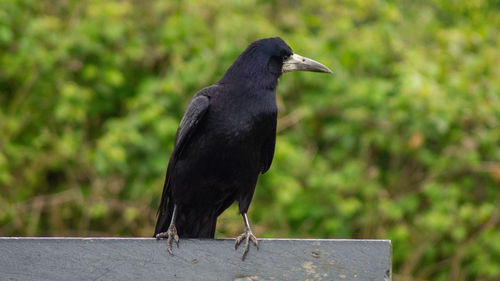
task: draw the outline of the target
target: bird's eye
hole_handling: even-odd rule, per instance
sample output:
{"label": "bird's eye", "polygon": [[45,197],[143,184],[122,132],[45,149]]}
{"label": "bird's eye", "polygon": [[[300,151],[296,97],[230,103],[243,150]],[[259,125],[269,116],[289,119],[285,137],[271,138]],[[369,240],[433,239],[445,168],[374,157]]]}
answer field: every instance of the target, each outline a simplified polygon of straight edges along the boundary
{"label": "bird's eye", "polygon": [[281,50],[280,53],[280,55],[279,56],[282,61],[284,61],[290,57],[291,55],[290,53],[285,50]]}

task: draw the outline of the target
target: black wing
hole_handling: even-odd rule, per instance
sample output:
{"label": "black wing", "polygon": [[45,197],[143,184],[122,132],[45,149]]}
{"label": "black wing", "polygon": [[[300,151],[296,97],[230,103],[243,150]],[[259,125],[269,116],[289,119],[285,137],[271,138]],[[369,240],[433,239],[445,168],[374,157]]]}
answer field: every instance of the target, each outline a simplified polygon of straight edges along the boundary
{"label": "black wing", "polygon": [[177,158],[180,154],[190,138],[195,131],[198,124],[205,114],[208,109],[209,105],[209,98],[204,95],[197,95],[191,100],[181,121],[175,137],[173,156]]}
{"label": "black wing", "polygon": [[273,117],[272,132],[265,141],[261,149],[261,173],[263,174],[268,171],[272,163],[272,161],[274,156],[276,137],[276,124],[277,120],[276,119],[277,117],[275,113]]}
{"label": "black wing", "polygon": [[155,235],[160,232],[166,227],[170,220],[171,212],[168,202],[170,197],[170,177],[175,166],[183,150],[188,144],[192,135],[194,134],[200,122],[203,118],[209,107],[209,97],[203,95],[203,91],[201,91],[193,98],[189,104],[181,121],[175,137],[174,148],[169,161],[159,209],[158,210],[158,218],[155,231]]}

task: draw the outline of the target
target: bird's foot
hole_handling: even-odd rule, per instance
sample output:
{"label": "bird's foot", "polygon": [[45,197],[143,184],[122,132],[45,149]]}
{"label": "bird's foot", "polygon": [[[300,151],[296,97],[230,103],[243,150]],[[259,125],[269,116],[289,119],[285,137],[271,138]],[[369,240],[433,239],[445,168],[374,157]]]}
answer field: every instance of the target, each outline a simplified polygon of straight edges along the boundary
{"label": "bird's foot", "polygon": [[243,262],[249,250],[249,244],[250,240],[256,247],[258,251],[259,248],[257,238],[255,237],[250,228],[246,228],[245,232],[244,232],[237,237],[235,243],[235,249],[236,251],[238,247],[241,243],[241,242],[245,241],[243,249],[242,260]]}
{"label": "bird's foot", "polygon": [[173,255],[172,248],[173,241],[175,241],[178,248],[179,246],[179,238],[175,225],[171,224],[166,232],[159,233],[156,235],[156,239],[159,239],[168,238],[167,241],[167,249],[170,254]]}

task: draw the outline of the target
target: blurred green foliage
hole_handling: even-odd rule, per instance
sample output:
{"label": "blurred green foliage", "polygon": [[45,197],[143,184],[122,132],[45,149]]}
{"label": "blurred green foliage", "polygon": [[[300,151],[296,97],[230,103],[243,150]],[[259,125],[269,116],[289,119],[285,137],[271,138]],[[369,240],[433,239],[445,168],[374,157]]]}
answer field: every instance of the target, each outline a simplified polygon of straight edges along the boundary
{"label": "blurred green foliage", "polygon": [[[272,169],[261,177],[249,215],[258,237],[379,238],[392,239],[394,250],[394,274],[396,280],[500,280],[500,5],[498,1],[402,1],[326,1],[268,1],[250,0],[196,1],[0,0],[0,235],[61,236],[151,236],[167,163],[177,125],[191,96],[198,90],[217,81],[242,50],[255,39],[280,35],[298,53],[315,59],[334,69],[334,76],[299,73],[282,76],[277,95],[280,113],[276,153]],[[244,227],[234,206],[220,218],[217,237],[233,237]]]}

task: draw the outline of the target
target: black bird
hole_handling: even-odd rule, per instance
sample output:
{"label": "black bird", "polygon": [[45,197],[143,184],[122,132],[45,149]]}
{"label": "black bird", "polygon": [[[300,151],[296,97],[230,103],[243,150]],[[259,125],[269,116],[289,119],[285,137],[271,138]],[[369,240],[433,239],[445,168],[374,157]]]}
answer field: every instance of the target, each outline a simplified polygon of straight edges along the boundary
{"label": "black bird", "polygon": [[244,239],[243,261],[248,251],[250,240],[258,247],[258,243],[250,228],[247,216],[247,211],[253,196],[258,176],[269,169],[273,158],[275,147],[277,118],[276,89],[279,77],[284,73],[294,71],[307,71],[331,73],[328,68],[317,62],[293,53],[292,49],[279,37],[256,40],[241,54],[218,82],[196,93],[190,102],[181,121],[176,134],[174,148],[169,161],[155,231],[155,238],[167,238],[167,249],[172,255],[172,240],[178,244],[179,237],[192,238],[214,238],[217,217],[235,201],[239,202],[239,211],[243,217],[246,230],[236,238],[235,250]]}

